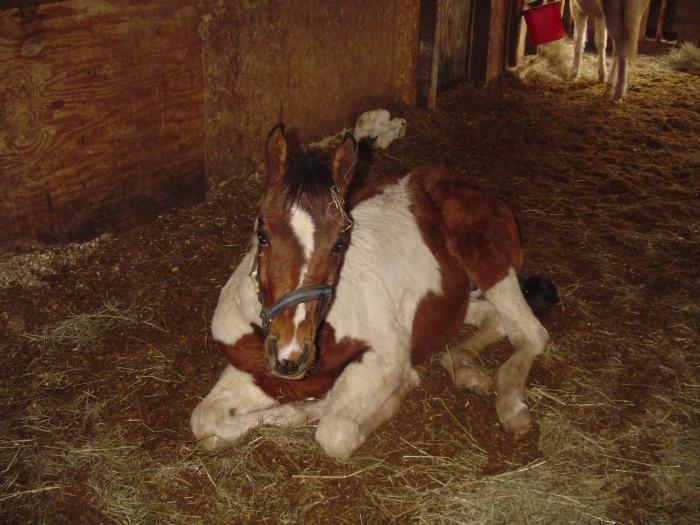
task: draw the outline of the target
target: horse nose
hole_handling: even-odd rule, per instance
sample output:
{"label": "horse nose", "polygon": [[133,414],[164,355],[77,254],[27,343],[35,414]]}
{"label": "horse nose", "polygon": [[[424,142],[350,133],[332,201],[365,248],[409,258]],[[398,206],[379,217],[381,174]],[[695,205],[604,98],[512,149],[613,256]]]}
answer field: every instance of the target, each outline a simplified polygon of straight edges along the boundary
{"label": "horse nose", "polygon": [[297,373],[299,369],[299,362],[285,359],[277,360],[276,366],[276,370],[283,375],[287,376],[291,376]]}

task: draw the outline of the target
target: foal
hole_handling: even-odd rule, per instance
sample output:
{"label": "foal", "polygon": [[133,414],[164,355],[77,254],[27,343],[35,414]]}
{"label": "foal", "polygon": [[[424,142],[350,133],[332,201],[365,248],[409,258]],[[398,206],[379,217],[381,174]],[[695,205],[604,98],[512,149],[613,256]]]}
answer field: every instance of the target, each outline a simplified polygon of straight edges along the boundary
{"label": "foal", "polygon": [[226,447],[260,424],[298,425],[317,420],[316,440],[330,457],[348,458],[372,432],[396,413],[406,392],[420,381],[413,366],[437,351],[466,323],[482,326],[472,344],[443,358],[443,362],[456,382],[481,391],[489,390],[490,377],[473,363],[474,352],[507,335],[516,350],[495,375],[496,409],[503,427],[517,438],[529,431],[530,417],[525,401],[525,384],[533,359],[544,351],[549,337],[524,300],[516,273],[522,262],[517,223],[508,205],[442,167],[418,168],[397,182],[348,194],[357,159],[355,141],[349,134],[325,163],[312,153],[290,157],[282,125],[272,130],[266,145],[266,189],[260,202],[251,246],[223,289],[212,322],[213,337],[230,362],[215,386],[193,411],[191,422],[193,434],[207,450]]}
{"label": "foal", "polygon": [[570,0],[570,10],[574,23],[574,40],[575,48],[573,61],[569,77],[574,80],[578,78],[582,53],[585,45],[587,21],[589,16],[595,19],[595,40],[598,53],[598,73],[600,82],[607,82],[606,58],[607,32],[610,31],[613,47],[613,67],[610,83],[609,93],[613,101],[620,101],[625,95],[627,88],[627,62],[636,56],[641,19],[650,0]]}

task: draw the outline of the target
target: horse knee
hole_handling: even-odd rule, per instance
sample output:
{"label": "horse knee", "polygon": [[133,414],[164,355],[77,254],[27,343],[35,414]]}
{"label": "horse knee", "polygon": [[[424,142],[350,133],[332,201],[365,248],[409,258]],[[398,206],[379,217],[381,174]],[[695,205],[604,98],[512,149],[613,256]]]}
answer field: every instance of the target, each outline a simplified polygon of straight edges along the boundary
{"label": "horse knee", "polygon": [[227,441],[218,436],[224,423],[223,419],[227,416],[230,417],[229,413],[220,403],[207,401],[206,398],[196,406],[192,413],[190,420],[190,427],[198,446],[208,451],[219,450],[227,447]]}
{"label": "horse knee", "polygon": [[327,455],[336,459],[348,459],[364,442],[366,437],[362,432],[358,423],[350,418],[335,415],[320,419],[315,435],[315,439],[321,446]]}

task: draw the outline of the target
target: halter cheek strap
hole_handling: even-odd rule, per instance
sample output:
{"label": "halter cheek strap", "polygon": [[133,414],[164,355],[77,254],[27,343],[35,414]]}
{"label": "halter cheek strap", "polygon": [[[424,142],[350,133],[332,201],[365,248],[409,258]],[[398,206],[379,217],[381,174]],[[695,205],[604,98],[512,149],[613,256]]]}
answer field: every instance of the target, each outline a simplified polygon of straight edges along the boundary
{"label": "halter cheek strap", "polygon": [[261,306],[260,316],[263,330],[266,336],[269,332],[271,321],[277,316],[286,310],[306,302],[321,300],[325,302],[321,315],[322,320],[328,311],[333,294],[333,289],[332,285],[314,285],[298,288],[282,296],[269,307],[264,307],[264,302],[263,291],[260,285],[260,281],[258,269],[259,248],[258,248],[250,275]]}

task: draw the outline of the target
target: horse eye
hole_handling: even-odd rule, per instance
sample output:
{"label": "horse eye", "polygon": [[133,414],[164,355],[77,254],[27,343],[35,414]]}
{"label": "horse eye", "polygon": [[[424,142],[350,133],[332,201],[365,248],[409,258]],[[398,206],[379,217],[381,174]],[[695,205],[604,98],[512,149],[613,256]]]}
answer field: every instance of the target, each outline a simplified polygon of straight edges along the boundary
{"label": "horse eye", "polygon": [[347,248],[347,245],[345,241],[341,239],[342,240],[338,240],[334,245],[332,249],[333,253],[339,253],[343,251]]}
{"label": "horse eye", "polygon": [[269,240],[265,233],[261,231],[257,232],[258,241],[260,246],[268,246],[269,244]]}

